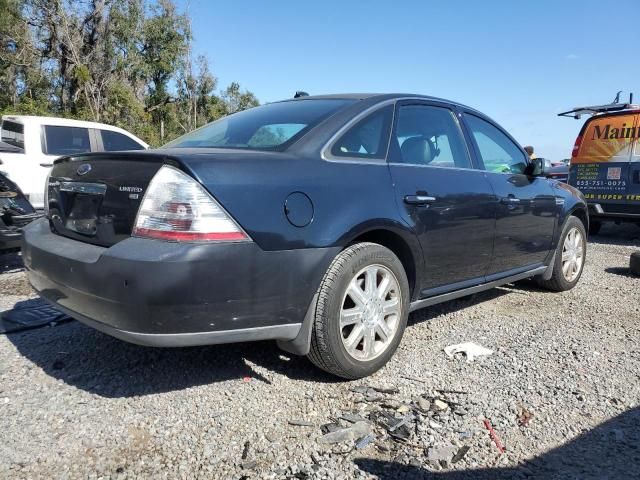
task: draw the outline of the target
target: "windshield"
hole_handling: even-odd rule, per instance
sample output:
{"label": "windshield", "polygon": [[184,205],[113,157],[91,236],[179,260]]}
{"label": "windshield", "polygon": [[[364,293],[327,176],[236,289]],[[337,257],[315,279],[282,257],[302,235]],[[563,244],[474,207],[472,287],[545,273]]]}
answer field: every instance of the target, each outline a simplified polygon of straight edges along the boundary
{"label": "windshield", "polygon": [[352,104],[355,100],[343,99],[332,99],[314,100],[310,99],[274,103],[249,109],[217,120],[166,144],[163,148],[221,147],[232,148],[272,150],[282,150],[302,136],[306,132],[343,107]]}

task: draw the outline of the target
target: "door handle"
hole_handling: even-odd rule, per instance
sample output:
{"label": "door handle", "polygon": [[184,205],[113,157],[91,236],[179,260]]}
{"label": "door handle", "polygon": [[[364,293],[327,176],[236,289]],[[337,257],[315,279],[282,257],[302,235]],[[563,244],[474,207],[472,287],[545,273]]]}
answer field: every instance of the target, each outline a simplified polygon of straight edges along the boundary
{"label": "door handle", "polygon": [[509,205],[518,204],[520,203],[520,199],[512,196],[507,196],[509,197],[504,197],[500,199],[500,203],[503,204]]}
{"label": "door handle", "polygon": [[426,205],[436,201],[436,197],[423,195],[408,195],[404,197],[404,203],[412,205]]}

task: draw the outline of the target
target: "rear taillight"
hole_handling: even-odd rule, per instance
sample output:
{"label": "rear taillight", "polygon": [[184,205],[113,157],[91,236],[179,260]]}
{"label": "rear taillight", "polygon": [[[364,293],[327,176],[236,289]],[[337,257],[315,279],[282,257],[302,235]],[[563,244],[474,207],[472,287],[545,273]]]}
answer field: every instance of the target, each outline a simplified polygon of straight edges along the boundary
{"label": "rear taillight", "polygon": [[137,215],[133,231],[133,236],[175,241],[245,241],[250,240],[248,236],[223,209],[211,195],[195,180],[174,167],[165,165],[161,167],[152,179],[145,194]]}
{"label": "rear taillight", "polygon": [[572,152],[571,158],[573,159],[573,158],[577,157],[582,141],[582,136],[578,136],[576,139]]}

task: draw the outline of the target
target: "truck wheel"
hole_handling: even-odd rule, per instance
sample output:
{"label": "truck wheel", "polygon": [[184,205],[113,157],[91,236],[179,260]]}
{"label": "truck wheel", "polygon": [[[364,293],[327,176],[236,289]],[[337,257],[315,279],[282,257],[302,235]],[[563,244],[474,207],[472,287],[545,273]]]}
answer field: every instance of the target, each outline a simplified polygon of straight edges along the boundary
{"label": "truck wheel", "polygon": [[602,223],[597,221],[591,221],[589,225],[589,235],[597,235],[602,227]]}
{"label": "truck wheel", "polygon": [[630,267],[631,272],[638,276],[640,276],[640,252],[633,252],[630,257]]}
{"label": "truck wheel", "polygon": [[361,378],[370,375],[385,365],[397,349],[407,323],[409,303],[409,287],[405,271],[400,261],[392,251],[380,245],[372,243],[360,243],[348,247],[337,256],[328,269],[320,285],[311,339],[311,347],[308,357],[318,367],[332,374],[349,379]]}
{"label": "truck wheel", "polygon": [[563,229],[556,251],[552,275],[549,280],[545,280],[540,277],[536,277],[536,282],[542,287],[554,291],[565,291],[569,290],[575,286],[579,280],[582,273],[586,257],[586,232],[583,224],[576,216],[571,216],[567,220]]}

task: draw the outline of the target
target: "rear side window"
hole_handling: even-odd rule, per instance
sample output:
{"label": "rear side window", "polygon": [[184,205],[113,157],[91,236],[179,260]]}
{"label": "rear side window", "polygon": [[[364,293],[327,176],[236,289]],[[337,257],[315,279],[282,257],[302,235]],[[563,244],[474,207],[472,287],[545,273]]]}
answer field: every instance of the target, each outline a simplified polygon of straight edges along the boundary
{"label": "rear side window", "polygon": [[69,155],[88,152],[91,150],[88,129],[79,127],[53,126],[43,126],[46,139],[46,153],[49,155]]}
{"label": "rear side window", "polygon": [[473,115],[465,115],[465,119],[470,129],[479,151],[485,170],[498,173],[524,173],[526,167],[528,162],[525,155],[515,143],[501,131],[490,123]]}
{"label": "rear side window", "polygon": [[106,130],[100,130],[102,138],[104,151],[143,150],[144,147],[129,137],[117,132]]}
{"label": "rear side window", "polygon": [[24,127],[22,124],[10,121],[3,121],[1,131],[1,141],[14,146],[24,149]]}
{"label": "rear side window", "polygon": [[[629,162],[631,155],[634,141],[638,136],[640,128],[635,125],[636,115],[630,114],[628,115],[615,115],[599,117],[595,117],[587,122],[582,136],[582,140],[578,154],[571,162],[574,163]],[[636,145],[636,156],[638,147]]]}
{"label": "rear side window", "polygon": [[336,141],[331,150],[332,155],[336,157],[366,158],[373,159],[385,159],[389,137],[389,133],[393,116],[393,106],[389,105],[378,110],[358,122]]}
{"label": "rear side window", "polygon": [[400,152],[394,162],[416,165],[452,168],[471,168],[469,156],[458,124],[451,110],[441,107],[422,105],[405,105],[399,107],[394,141]]}

